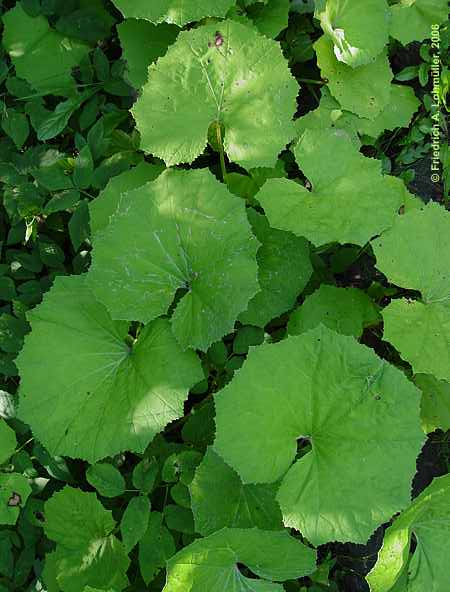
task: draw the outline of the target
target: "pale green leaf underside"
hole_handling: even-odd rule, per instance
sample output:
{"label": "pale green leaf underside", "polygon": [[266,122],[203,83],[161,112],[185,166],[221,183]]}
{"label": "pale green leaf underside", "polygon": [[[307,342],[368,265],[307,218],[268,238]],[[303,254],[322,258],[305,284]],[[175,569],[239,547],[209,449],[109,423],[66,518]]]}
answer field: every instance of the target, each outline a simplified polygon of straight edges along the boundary
{"label": "pale green leaf underside", "polygon": [[[14,473],[0,473],[0,525],[14,525],[18,518],[21,510],[25,505],[28,498],[32,491],[27,479],[22,474]],[[17,495],[20,499],[20,505],[17,505]]]}
{"label": "pale green leaf underside", "polygon": [[427,434],[437,429],[445,431],[450,430],[450,382],[436,380],[433,376],[425,374],[417,374],[414,378],[414,382],[422,391],[421,413],[423,429]]}
{"label": "pale green leaf underside", "polygon": [[[317,246],[334,242],[364,245],[370,239],[392,225],[399,208],[403,204],[404,190],[403,182],[396,178],[382,175],[380,161],[364,157],[353,144],[344,130],[334,129],[310,129],[305,131],[295,149],[296,160],[313,187],[311,192],[298,183],[285,179],[272,179],[267,181],[257,196],[272,227],[292,232],[298,236],[304,236]],[[333,153],[333,160],[328,158]]]}
{"label": "pale green leaf underside", "polygon": [[252,209],[248,209],[247,213],[256,237],[262,244],[257,254],[258,270],[258,279],[261,290],[250,301],[247,310],[239,315],[241,323],[263,327],[272,319],[282,314],[294,306],[297,296],[302,292],[309,280],[313,271],[310,259],[310,249],[307,241],[290,233],[270,228],[266,218]]}
{"label": "pale green leaf underside", "polygon": [[90,221],[91,231],[93,235],[107,227],[111,218],[115,213],[118,207],[122,194],[126,193],[156,179],[164,169],[163,165],[150,164],[146,162],[142,162],[135,167],[116,176],[112,177],[105,188],[100,193],[95,200],[91,201],[89,205]]}
{"label": "pale green leaf underside", "polygon": [[206,17],[224,17],[229,9],[235,4],[235,0],[113,0],[114,3],[126,18],[146,19],[154,23],[158,23],[165,22],[177,25],[181,27],[187,23],[200,20]]}
{"label": "pale green leaf underside", "polygon": [[333,51],[333,43],[324,35],[313,45],[316,51],[318,64],[323,78],[328,79],[328,86],[331,93],[343,108],[364,118],[373,119],[379,115],[389,102],[391,90],[391,81],[393,77],[385,49],[372,63],[357,68],[353,68],[344,63],[338,61]]}
{"label": "pale green leaf underside", "polygon": [[193,480],[189,487],[195,523],[196,532],[206,536],[224,527],[237,528],[249,528],[256,527],[267,530],[278,530],[283,528],[281,513],[278,504],[275,499],[278,484],[244,485],[236,472],[223,461],[210,447],[197,469]]}
{"label": "pale green leaf underside", "polygon": [[429,304],[403,299],[393,301],[383,310],[384,328],[383,340],[390,342],[399,352],[402,358],[411,364],[414,373],[432,374],[436,379],[450,382],[450,307],[435,303]]}
{"label": "pale green leaf underside", "polygon": [[[214,590],[225,592],[282,592],[284,587],[273,582],[307,576],[315,570],[316,553],[292,537],[285,531],[275,532],[253,529],[235,529],[225,528],[205,538],[198,540],[184,548],[168,561],[167,582],[163,592],[210,592]],[[248,579],[238,569],[237,563],[244,565],[263,580]]]}
{"label": "pale green leaf underside", "polygon": [[298,335],[316,327],[321,323],[334,331],[359,338],[362,334],[365,327],[376,323],[379,317],[376,309],[373,303],[366,293],[356,288],[339,288],[328,285],[322,285],[312,295],[308,296],[305,300],[291,315],[288,326],[288,332],[292,335]]}
{"label": "pale green leaf underside", "polygon": [[416,290],[421,292],[423,300],[427,303],[439,303],[450,308],[450,218],[448,212],[441,206],[436,203],[430,202],[425,208],[413,210],[402,216],[396,217],[394,226],[373,242],[373,248],[377,261],[377,268],[386,275],[389,281],[400,287]]}
{"label": "pale green leaf underside", "polygon": [[75,89],[75,82],[71,75],[72,68],[78,65],[81,60],[89,51],[89,47],[81,42],[64,36],[50,28],[46,18],[42,16],[32,18],[26,14],[19,2],[15,7],[2,16],[5,28],[3,35],[3,45],[10,56],[18,76],[24,79],[35,89],[40,92],[64,95]]}
{"label": "pale green leaf underside", "polygon": [[322,28],[327,35],[334,42],[334,52],[337,59],[354,68],[373,62],[383,50],[388,41],[389,33],[389,8],[386,0],[365,0],[363,8],[359,0],[319,0],[316,4],[315,16],[320,20]]}
{"label": "pale green leaf underside", "polygon": [[126,572],[130,561],[122,544],[112,533],[115,523],[110,512],[104,509],[94,493],[89,493],[66,486],[64,489],[54,494],[45,504],[45,520],[44,527],[47,537],[58,544],[52,558],[55,579],[63,592],[78,592],[87,586],[104,589],[122,590],[128,583]]}
{"label": "pale green leaf underside", "polygon": [[[450,535],[450,474],[437,478],[417,497],[406,511],[402,513],[386,531],[382,548],[379,554],[377,563],[367,577],[371,592],[387,592],[397,590],[396,583],[403,582],[399,589],[408,592],[422,592],[429,590],[435,592],[445,592],[448,587],[448,564],[450,557],[449,539]],[[413,532],[418,544],[411,558],[409,558],[410,537]]]}
{"label": "pale green leaf underside", "polygon": [[170,422],[184,414],[183,404],[189,389],[204,376],[195,353],[182,351],[172,334],[168,321],[158,320],[144,328],[131,349],[125,342],[129,323],[112,321],[105,308],[95,300],[85,281],[85,276],[57,277],[54,285],[41,304],[29,315],[32,331],[26,338],[24,347],[17,361],[21,376],[20,417],[31,426],[34,434],[46,447],[52,455],[64,455],[85,459],[92,463],[102,458],[127,450],[142,452],[153,438]]}
{"label": "pale green leaf underside", "polygon": [[391,15],[391,23],[390,32],[391,36],[398,40],[404,45],[406,45],[413,41],[421,41],[430,37],[431,25],[435,24],[438,25],[444,23],[448,18],[448,4],[447,0],[402,0],[390,7]]}
{"label": "pale green leaf underside", "polygon": [[0,419],[0,465],[4,464],[12,455],[14,453],[17,443],[17,442],[14,430],[2,419]]}
{"label": "pale green leaf underside", "polygon": [[[208,129],[213,122],[220,121],[224,127],[224,146],[229,158],[247,169],[260,166],[274,167],[279,153],[295,135],[292,118],[296,110],[296,98],[298,87],[281,52],[279,44],[260,35],[252,29],[233,21],[225,21],[182,32],[164,57],[149,68],[149,80],[132,110],[141,138],[142,149],[163,159],[168,166],[184,162],[190,163],[204,151],[207,143]],[[216,46],[216,32],[221,33],[222,45]]]}
{"label": "pale green leaf underside", "polygon": [[[415,472],[415,462],[424,437],[420,424],[419,409],[420,393],[399,370],[377,357],[373,351],[359,344],[351,337],[340,335],[322,326],[299,336],[291,336],[279,343],[261,346],[251,351],[242,369],[216,397],[216,418],[217,434],[214,448],[240,475],[244,483],[273,482],[283,477],[277,497],[281,507],[285,526],[296,528],[315,545],[335,540],[364,543],[376,527],[408,504],[411,480]],[[298,438],[309,438],[313,449],[295,462]]]}
{"label": "pale green leaf underside", "polygon": [[88,276],[88,281],[98,299],[106,305],[113,317],[147,322],[167,312],[178,288],[186,291],[177,305],[171,320],[173,331],[182,347],[206,348],[232,329],[239,313],[245,310],[251,297],[258,292],[256,254],[259,244],[252,234],[245,212],[245,203],[233,195],[206,169],[186,171],[172,169],[165,172],[155,181],[123,196],[117,212],[107,228],[94,239],[93,263]]}
{"label": "pale green leaf underside", "polygon": [[139,88],[148,80],[148,69],[149,65],[165,54],[168,48],[176,40],[179,30],[175,25],[170,25],[165,23],[158,25],[152,23],[145,20],[130,18],[117,25],[117,29],[122,49],[122,54],[127,63],[127,74],[129,80],[135,88]]}

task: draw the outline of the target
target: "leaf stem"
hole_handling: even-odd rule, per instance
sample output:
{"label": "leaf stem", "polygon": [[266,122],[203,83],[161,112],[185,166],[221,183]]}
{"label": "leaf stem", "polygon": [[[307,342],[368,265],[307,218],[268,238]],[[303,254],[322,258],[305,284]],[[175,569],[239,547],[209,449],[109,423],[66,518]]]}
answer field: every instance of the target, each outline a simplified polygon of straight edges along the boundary
{"label": "leaf stem", "polygon": [[216,132],[219,149],[220,163],[223,181],[226,183],[226,174],[227,176],[226,170],[224,150],[222,138],[221,126],[220,121],[217,121]]}

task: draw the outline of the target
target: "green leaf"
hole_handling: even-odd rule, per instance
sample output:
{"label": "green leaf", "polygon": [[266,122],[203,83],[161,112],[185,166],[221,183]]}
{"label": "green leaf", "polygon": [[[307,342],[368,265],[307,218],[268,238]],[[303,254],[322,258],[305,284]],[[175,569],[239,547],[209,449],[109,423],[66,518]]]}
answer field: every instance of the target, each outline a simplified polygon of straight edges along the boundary
{"label": "green leaf", "polygon": [[[282,510],[284,525],[298,529],[314,545],[335,541],[365,542],[376,527],[408,505],[411,481],[416,469],[416,458],[424,439],[419,417],[419,392],[399,370],[377,357],[373,351],[359,344],[351,337],[340,335],[322,325],[300,336],[291,336],[279,343],[261,346],[251,351],[242,369],[216,398],[216,421],[217,433],[214,448],[240,475],[244,483],[274,482],[283,477],[277,498]],[[295,462],[298,439],[309,441],[311,449]]]}
{"label": "green leaf", "polygon": [[194,534],[194,521],[192,513],[190,509],[173,504],[167,504],[164,509],[164,516],[167,526],[171,531],[180,532],[184,534]]}
{"label": "green leaf", "polygon": [[129,502],[122,517],[120,528],[123,544],[128,554],[144,536],[148,528],[150,513],[150,502],[148,498],[143,496],[138,496],[132,498]]}
{"label": "green leaf", "polygon": [[[450,528],[450,512],[448,503],[450,492],[450,474],[434,480],[393,523],[386,531],[382,548],[376,564],[367,577],[371,592],[385,592],[397,590],[407,592],[422,592],[429,589],[444,591],[448,583],[448,559]],[[409,554],[412,534],[418,542],[413,555]],[[403,587],[396,588],[394,584],[403,578]]]}
{"label": "green leaf", "polygon": [[56,193],[46,204],[43,212],[46,216],[56,212],[63,211],[68,209],[72,209],[80,200],[80,194],[75,190],[68,190],[60,193]]}
{"label": "green leaf", "polygon": [[351,335],[357,338],[361,336],[365,327],[377,323],[380,318],[376,308],[370,298],[361,290],[354,288],[341,288],[323,284],[311,295],[306,298],[303,304],[296,309],[289,318],[288,331],[290,335],[298,335],[316,327],[321,323],[327,327],[345,335]]}
{"label": "green leaf", "polygon": [[0,315],[0,346],[5,352],[12,353],[19,352],[23,344],[24,337],[28,330],[28,324],[22,319],[17,318],[5,313]]}
{"label": "green leaf", "polygon": [[67,486],[62,490],[56,493],[45,503],[45,518],[44,529],[47,537],[57,543],[53,558],[56,580],[62,592],[78,592],[89,585],[95,588],[106,589],[111,588],[121,591],[128,583],[126,572],[130,563],[122,543],[112,533],[116,524],[110,512],[104,509],[93,493],[88,493]]}
{"label": "green leaf", "polygon": [[91,151],[89,145],[86,144],[81,150],[75,161],[73,175],[73,180],[76,187],[81,189],[85,189],[91,186],[94,167]]}
{"label": "green leaf", "polygon": [[[450,219],[446,210],[435,202],[430,202],[427,206],[409,212],[395,218],[395,224],[380,237],[371,242],[377,261],[377,268],[387,276],[388,280],[398,286],[421,292],[424,303],[435,303],[450,307]],[[410,248],[414,240],[414,249]]]}
{"label": "green leaf", "polygon": [[410,363],[415,373],[431,374],[439,380],[445,380],[450,382],[450,307],[435,303],[428,304],[405,299],[399,299],[391,302],[382,312],[384,323],[383,339],[389,342],[399,351],[402,358]]}
{"label": "green leaf", "polygon": [[244,485],[236,472],[230,467],[214,452],[212,448],[208,448],[203,460],[197,469],[193,480],[190,486],[190,492],[195,523],[196,531],[205,537],[224,527],[239,528],[249,528],[256,527],[267,530],[278,530],[282,528],[282,520],[280,508],[274,498],[279,484],[257,485],[250,484]]}
{"label": "green leaf", "polygon": [[127,63],[127,71],[128,79],[135,88],[141,88],[148,78],[148,66],[164,55],[165,55],[170,45],[174,43],[178,35],[179,30],[176,26],[167,24],[156,25],[145,20],[140,20],[131,18],[126,20],[118,25],[117,29],[123,53],[123,57]]}
{"label": "green leaf", "polygon": [[8,424],[2,419],[0,419],[0,465],[4,464],[14,453],[16,448],[17,442],[14,430],[10,428]]}
{"label": "green leaf", "polygon": [[40,124],[37,130],[37,136],[40,141],[46,141],[55,137],[61,133],[66,127],[72,114],[77,110],[85,99],[85,95],[78,95],[61,102],[57,105],[53,112],[49,112],[49,114]]}
{"label": "green leaf", "polygon": [[142,162],[135,167],[118,175],[111,178],[104,190],[100,192],[97,198],[89,204],[90,222],[91,231],[93,235],[107,227],[111,218],[117,209],[121,198],[121,195],[142,186],[151,181],[155,180],[164,169],[163,165],[150,164],[146,162]]}
{"label": "green leaf", "polygon": [[288,25],[288,17],[290,6],[290,0],[272,0],[266,4],[259,2],[248,7],[248,15],[251,20],[260,33],[270,38],[276,38]]}
{"label": "green leaf", "polygon": [[166,567],[167,560],[174,554],[176,549],[172,535],[162,523],[162,515],[158,512],[151,512],[148,527],[146,533],[139,543],[139,564],[142,577],[145,583],[148,584],[160,570]]}
{"label": "green leaf", "polygon": [[390,83],[393,77],[385,49],[374,61],[367,65],[354,68],[338,61],[334,54],[332,41],[323,35],[314,45],[316,51],[318,64],[323,78],[327,79],[330,92],[343,108],[364,118],[373,119],[378,116],[388,103],[390,99],[391,87]]}
{"label": "green leaf", "polygon": [[2,129],[13,141],[19,151],[29,136],[29,123],[26,115],[12,109],[4,109],[2,117]]}
{"label": "green leaf", "polygon": [[101,496],[108,497],[116,497],[122,495],[125,490],[125,482],[123,477],[118,469],[109,463],[98,463],[89,467],[86,473],[86,478],[90,485],[96,489]]}
{"label": "green leaf", "polygon": [[238,354],[247,354],[250,347],[260,345],[264,340],[264,331],[261,327],[248,326],[244,326],[237,329],[236,336],[233,342],[233,353]]}
{"label": "green leaf", "polygon": [[[381,175],[381,161],[364,157],[353,144],[344,130],[335,129],[327,130],[310,129],[305,131],[295,149],[296,159],[301,169],[312,184],[312,192],[298,183],[285,179],[269,179],[257,195],[272,227],[292,232],[298,236],[303,236],[318,246],[333,242],[364,245],[374,236],[391,226],[403,201],[404,191],[403,182],[396,178]],[[333,161],[329,160],[329,154],[333,154]]]}
{"label": "green leaf", "polygon": [[184,162],[190,163],[203,152],[207,144],[208,130],[211,124],[218,121],[224,128],[224,148],[230,160],[246,168],[262,166],[273,167],[279,153],[295,135],[292,118],[296,110],[297,84],[293,78],[277,43],[234,21],[225,21],[182,32],[164,57],[149,68],[149,79],[132,111],[141,137],[141,149],[163,159],[168,166]]}
{"label": "green leaf", "polygon": [[262,244],[257,253],[258,271],[258,280],[261,289],[250,301],[246,311],[239,315],[239,320],[243,323],[262,327],[275,317],[279,316],[294,306],[297,297],[304,289],[312,274],[309,245],[307,241],[290,233],[270,228],[266,218],[252,209],[248,209],[247,213],[255,235]]}
{"label": "green leaf", "polygon": [[172,334],[167,320],[158,320],[144,328],[131,348],[127,345],[128,323],[111,320],[105,308],[95,300],[86,285],[84,276],[57,277],[54,285],[41,304],[29,314],[32,330],[18,359],[21,377],[20,417],[31,426],[35,435],[51,453],[85,459],[92,463],[125,450],[143,452],[148,444],[167,424],[183,415],[183,404],[189,388],[198,382],[203,376],[198,359],[193,352],[182,352]]}
{"label": "green leaf", "polygon": [[[163,592],[209,592],[216,589],[222,592],[246,592],[250,590],[258,590],[258,592],[283,592],[283,586],[272,582],[307,576],[315,570],[316,553],[283,531],[275,532],[252,529],[231,529],[225,528],[184,548],[168,561],[167,582]],[[243,575],[236,565],[243,564],[263,580],[250,579]]]}
{"label": "green leaf", "polygon": [[18,76],[26,80],[36,91],[64,95],[73,90],[75,86],[75,82],[71,75],[72,68],[76,66],[89,51],[89,47],[81,42],[65,37],[50,27],[46,18],[39,16],[34,18],[27,15],[22,8],[20,2],[2,16],[4,25],[3,45],[10,56]]}
{"label": "green leaf", "polygon": [[146,0],[112,0],[126,18],[130,18],[145,19],[155,23],[165,22],[174,24],[181,27],[190,22],[197,21],[207,17],[224,17],[229,9],[235,2],[235,0],[153,0],[150,3]]}
{"label": "green leaf", "polygon": [[77,251],[84,241],[89,238],[89,217],[88,200],[85,199],[80,201],[73,213],[69,221],[68,226],[69,234],[74,250]]}
{"label": "green leaf", "polygon": [[23,475],[15,473],[0,473],[0,525],[14,525],[18,518],[21,510],[25,505],[28,498],[31,493],[31,488],[28,483],[28,481]]}
{"label": "green leaf", "polygon": [[334,54],[338,60],[354,68],[374,62],[386,46],[389,36],[389,8],[386,0],[365,0],[363,11],[359,0],[319,0],[316,4],[315,17],[320,20],[322,29],[334,44]]}
{"label": "green leaf", "polygon": [[433,376],[424,374],[417,374],[414,378],[415,383],[422,391],[421,414],[423,427],[426,434],[438,429],[445,431],[450,430],[450,383],[436,380]]}
{"label": "green leaf", "polygon": [[432,25],[439,25],[448,20],[448,4],[447,0],[401,0],[390,7],[391,16],[390,35],[405,45],[409,44],[413,41],[422,41],[429,38]]}
{"label": "green leaf", "polygon": [[135,467],[133,471],[132,478],[133,486],[141,491],[145,493],[151,493],[153,489],[157,475],[159,471],[159,467],[158,463],[155,459],[143,458]]}
{"label": "green leaf", "polygon": [[105,304],[115,318],[147,322],[166,312],[179,288],[186,291],[177,305],[171,320],[173,332],[183,348],[190,347],[206,350],[208,346],[233,329],[236,318],[247,306],[249,300],[257,291],[257,268],[255,256],[259,244],[251,233],[243,201],[233,196],[206,169],[186,171],[172,169],[163,173],[156,180],[130,192],[120,202],[117,212],[106,229],[94,237],[93,263],[88,276],[89,283],[99,301]]}

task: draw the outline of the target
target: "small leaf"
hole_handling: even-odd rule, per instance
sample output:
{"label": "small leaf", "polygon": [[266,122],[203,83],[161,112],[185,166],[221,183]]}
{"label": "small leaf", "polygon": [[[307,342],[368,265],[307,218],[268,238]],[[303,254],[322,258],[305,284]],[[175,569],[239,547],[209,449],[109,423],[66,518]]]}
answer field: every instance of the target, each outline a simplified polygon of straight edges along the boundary
{"label": "small leaf", "polygon": [[86,477],[91,486],[95,488],[99,494],[105,497],[116,497],[122,495],[125,490],[125,482],[119,470],[109,463],[97,463],[97,464],[90,466],[86,473]]}
{"label": "small leaf", "polygon": [[89,238],[90,233],[89,228],[89,214],[88,201],[84,199],[80,201],[80,202],[74,211],[69,221],[68,228],[70,237],[74,250],[77,251],[84,241]]}
{"label": "small leaf", "polygon": [[147,531],[150,514],[150,502],[148,498],[143,496],[138,496],[131,499],[128,504],[122,517],[120,528],[123,544],[128,554],[143,537]]}
{"label": "small leaf", "polygon": [[2,127],[5,133],[13,140],[16,147],[20,150],[27,139],[29,135],[29,126],[28,119],[26,115],[12,109],[3,110],[2,121]]}
{"label": "small leaf", "polygon": [[133,471],[132,478],[133,486],[144,493],[151,493],[153,489],[159,470],[158,462],[153,458],[149,459],[144,457],[136,466]]}
{"label": "small leaf", "polygon": [[166,567],[167,560],[175,553],[176,547],[172,536],[165,526],[162,525],[162,515],[158,512],[151,512],[148,527],[146,533],[139,543],[139,564],[142,577],[146,585],[154,578],[158,571]]}
{"label": "small leaf", "polygon": [[31,488],[27,480],[23,475],[15,473],[0,473],[0,525],[14,525],[18,519],[21,509],[24,507],[31,492]]}
{"label": "small leaf", "polygon": [[14,453],[17,443],[15,433],[3,419],[0,419],[0,465],[4,464],[12,455]]}
{"label": "small leaf", "polygon": [[73,180],[76,187],[83,189],[87,188],[91,185],[94,167],[91,151],[89,145],[85,145],[81,150],[75,161],[73,176]]}

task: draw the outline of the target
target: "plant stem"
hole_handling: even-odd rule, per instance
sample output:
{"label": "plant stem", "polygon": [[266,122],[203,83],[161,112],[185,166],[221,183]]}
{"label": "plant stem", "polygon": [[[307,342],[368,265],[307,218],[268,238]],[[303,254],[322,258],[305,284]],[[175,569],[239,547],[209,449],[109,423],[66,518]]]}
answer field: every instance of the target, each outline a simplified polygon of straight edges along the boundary
{"label": "plant stem", "polygon": [[298,78],[297,80],[300,82],[308,83],[309,84],[324,85],[325,83],[324,81],[320,81],[312,79],[306,78]]}
{"label": "plant stem", "polygon": [[219,149],[220,162],[223,181],[226,183],[226,174],[227,176],[226,170],[224,150],[223,143],[222,139],[221,126],[219,121],[217,121],[216,132]]}

